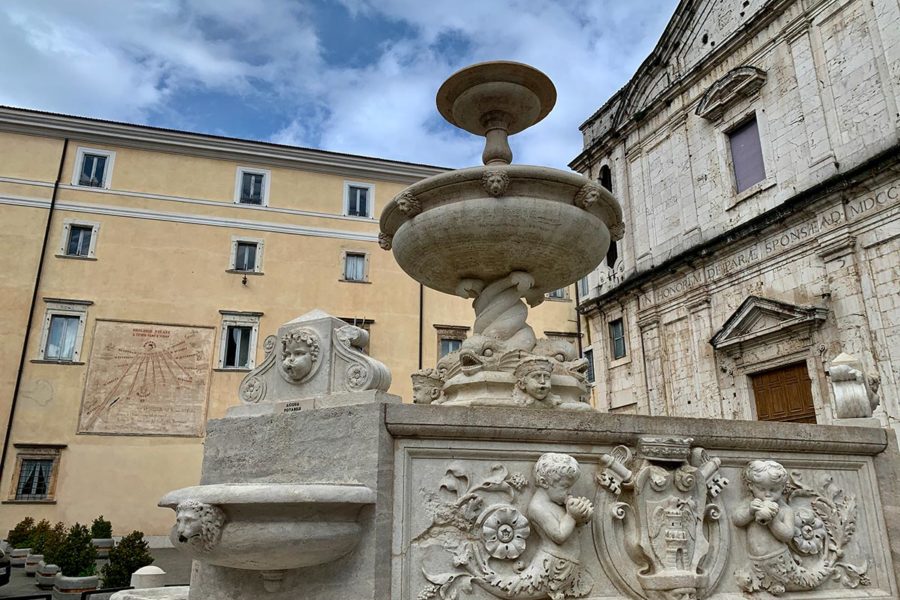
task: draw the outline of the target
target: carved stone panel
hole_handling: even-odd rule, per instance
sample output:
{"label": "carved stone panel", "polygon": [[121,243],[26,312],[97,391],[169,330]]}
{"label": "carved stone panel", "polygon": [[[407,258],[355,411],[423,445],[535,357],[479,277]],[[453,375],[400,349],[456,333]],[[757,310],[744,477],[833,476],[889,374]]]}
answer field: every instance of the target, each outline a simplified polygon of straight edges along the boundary
{"label": "carved stone panel", "polygon": [[630,598],[637,600],[670,600],[721,599],[789,594],[791,598],[891,598],[896,589],[882,530],[884,522],[870,458],[822,455],[718,450],[712,453],[694,445],[691,437],[647,435],[630,444],[597,446],[545,443],[403,440],[396,451],[393,597],[403,600],[489,600],[497,598],[512,600]]}
{"label": "carved stone panel", "polygon": [[203,432],[209,390],[214,332],[213,328],[97,320],[95,329],[78,430],[82,433],[201,436]]}

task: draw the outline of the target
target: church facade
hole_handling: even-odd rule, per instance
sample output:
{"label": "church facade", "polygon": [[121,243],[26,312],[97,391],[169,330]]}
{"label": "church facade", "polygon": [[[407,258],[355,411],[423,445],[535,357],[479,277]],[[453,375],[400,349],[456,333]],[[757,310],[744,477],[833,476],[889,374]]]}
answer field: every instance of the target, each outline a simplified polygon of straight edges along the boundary
{"label": "church facade", "polygon": [[585,147],[569,166],[611,188],[625,210],[626,235],[601,266],[579,284],[579,308],[586,321],[586,347],[594,363],[595,397],[601,410],[675,416],[837,423],[832,362],[843,353],[850,356],[870,397],[881,402],[874,415],[884,425],[895,425],[900,417],[900,67],[900,4],[895,0],[754,0],[727,2],[682,1],[656,47],[631,80],[581,126]]}

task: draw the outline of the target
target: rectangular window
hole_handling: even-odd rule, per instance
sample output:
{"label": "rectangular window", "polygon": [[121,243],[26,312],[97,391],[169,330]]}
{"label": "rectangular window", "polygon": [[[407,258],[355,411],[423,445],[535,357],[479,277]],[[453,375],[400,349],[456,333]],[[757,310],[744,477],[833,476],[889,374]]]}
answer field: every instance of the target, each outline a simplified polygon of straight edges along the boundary
{"label": "rectangular window", "polygon": [[234,270],[256,272],[257,251],[258,245],[254,242],[237,242],[235,252]]}
{"label": "rectangular window", "polygon": [[560,288],[547,293],[547,298],[560,299],[566,299],[566,292],[565,288]]}
{"label": "rectangular window", "polygon": [[348,253],[345,254],[343,279],[347,281],[353,281],[357,282],[366,281],[366,255],[361,253]]}
{"label": "rectangular window", "polygon": [[50,324],[44,354],[44,359],[51,360],[72,361],[74,358],[76,342],[80,326],[80,318],[76,316],[53,314],[50,318]]}
{"label": "rectangular window", "polygon": [[83,156],[81,172],[79,180],[79,185],[93,187],[103,187],[104,178],[107,160],[106,156],[85,153]]}
{"label": "rectangular window", "polygon": [[588,364],[587,368],[586,377],[588,382],[593,383],[595,382],[594,361],[594,354],[592,349],[585,349],[584,352],[584,357],[587,361]]}
{"label": "rectangular window", "polygon": [[765,170],[756,116],[734,129],[728,134],[737,193],[740,193],[766,178]]}
{"label": "rectangular window", "polygon": [[440,343],[439,356],[442,357],[452,352],[458,351],[460,348],[463,341],[459,339],[445,338],[441,338]]}
{"label": "rectangular window", "polygon": [[70,225],[68,240],[66,248],[66,255],[71,256],[89,256],[90,252],[93,227],[82,225]]}
{"label": "rectangular window", "polygon": [[229,325],[226,329],[225,352],[223,364],[223,368],[249,368],[249,361],[250,345],[252,334],[252,327],[246,326]]}
{"label": "rectangular window", "polygon": [[72,177],[72,185],[108,189],[109,187],[115,159],[115,152],[106,150],[78,147]]}
{"label": "rectangular window", "polygon": [[264,175],[259,173],[248,173],[243,173],[241,188],[240,203],[262,205],[263,191]]}
{"label": "rectangular window", "polygon": [[374,186],[370,184],[351,182],[344,181],[344,214],[348,216],[361,217],[372,217],[374,210]]}
{"label": "rectangular window", "polygon": [[253,369],[255,365],[255,351],[260,317],[263,313],[251,312],[240,312],[220,311],[222,315],[221,343],[219,353],[219,368],[226,369]]}
{"label": "rectangular window", "polygon": [[624,327],[623,319],[620,318],[609,322],[609,329],[611,348],[613,360],[617,360],[626,356],[626,349]]}
{"label": "rectangular window", "polygon": [[26,459],[20,461],[19,475],[16,490],[15,499],[20,501],[37,500],[44,500],[48,498],[51,487],[50,485],[55,460],[51,459]]}
{"label": "rectangular window", "polygon": [[579,280],[579,293],[582,298],[586,297],[590,291],[589,281],[587,276],[586,276]]}

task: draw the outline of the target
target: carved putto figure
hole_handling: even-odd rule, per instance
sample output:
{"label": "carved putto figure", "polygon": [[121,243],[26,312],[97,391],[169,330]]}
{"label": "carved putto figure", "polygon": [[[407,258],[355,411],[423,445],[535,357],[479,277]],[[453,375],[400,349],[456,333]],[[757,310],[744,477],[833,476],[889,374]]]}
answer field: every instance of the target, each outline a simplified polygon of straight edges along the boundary
{"label": "carved putto figure", "polygon": [[305,328],[296,328],[285,333],[281,338],[282,354],[281,370],[287,379],[293,382],[301,382],[310,375],[319,359],[320,346],[318,337],[315,332]]}
{"label": "carved putto figure", "polygon": [[[808,488],[799,481],[799,476],[791,476],[782,464],[772,460],[753,460],[743,469],[742,478],[752,497],[735,511],[733,522],[737,527],[745,528],[750,564],[734,573],[738,584],[745,592],[766,591],[774,595],[780,595],[787,591],[803,591],[818,588],[829,578],[840,581],[846,588],[868,584],[866,563],[859,567],[838,560],[844,555],[843,547],[856,529],[856,500],[833,488],[829,478],[819,491]],[[803,498],[808,498],[808,505],[798,503]]]}
{"label": "carved putto figure", "polygon": [[[427,543],[437,539],[453,556],[453,565],[463,570],[436,574],[424,573],[429,585],[419,595],[420,599],[457,598],[461,590],[470,590],[473,583],[497,598],[525,600],[547,598],[554,600],[585,597],[594,585],[581,563],[582,550],[578,529],[592,520],[593,506],[588,498],[572,496],[571,491],[581,475],[579,465],[572,456],[556,453],[544,453],[533,466],[534,491],[524,510],[514,502],[528,483],[523,475],[509,472],[504,466],[494,465],[490,477],[479,479],[461,467],[452,464],[441,488],[457,493],[456,502],[443,502],[432,493],[423,491],[434,524],[413,543]],[[498,493],[511,501],[490,504]]]}
{"label": "carved putto figure", "polygon": [[187,544],[198,550],[209,551],[218,543],[226,520],[224,512],[216,506],[207,504],[194,500],[185,500],[176,506],[176,522],[170,535],[171,540],[176,547],[180,544]]}

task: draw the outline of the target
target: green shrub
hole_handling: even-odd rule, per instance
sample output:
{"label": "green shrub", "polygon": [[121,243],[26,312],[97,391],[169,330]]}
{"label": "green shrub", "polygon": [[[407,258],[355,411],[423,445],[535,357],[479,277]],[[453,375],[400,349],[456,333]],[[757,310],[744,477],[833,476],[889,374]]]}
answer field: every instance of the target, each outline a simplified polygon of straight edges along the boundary
{"label": "green shrub", "polygon": [[48,533],[44,541],[43,552],[45,564],[54,564],[58,566],[57,561],[59,557],[59,553],[67,536],[67,530],[63,522],[58,522]]}
{"label": "green shrub", "polygon": [[91,534],[86,526],[77,523],[70,528],[66,537],[58,551],[55,564],[59,567],[62,574],[69,577],[82,577],[96,574],[96,550],[91,541]]}
{"label": "green shrub", "polygon": [[32,531],[30,543],[31,553],[36,555],[43,554],[47,538],[51,531],[51,523],[45,519],[43,519],[36,524]]}
{"label": "green shrub", "polygon": [[9,532],[7,542],[15,549],[19,549],[28,548],[31,542],[31,538],[35,525],[34,518],[27,517],[21,521]]}
{"label": "green shrub", "polygon": [[110,521],[104,520],[103,516],[101,515],[93,521],[91,528],[91,535],[93,539],[108,539],[112,538],[112,525]]}
{"label": "green shrub", "polygon": [[140,568],[151,564],[154,560],[149,551],[149,547],[141,531],[133,531],[122,539],[109,553],[109,562],[102,567],[103,588],[125,587],[130,585],[131,575]]}

